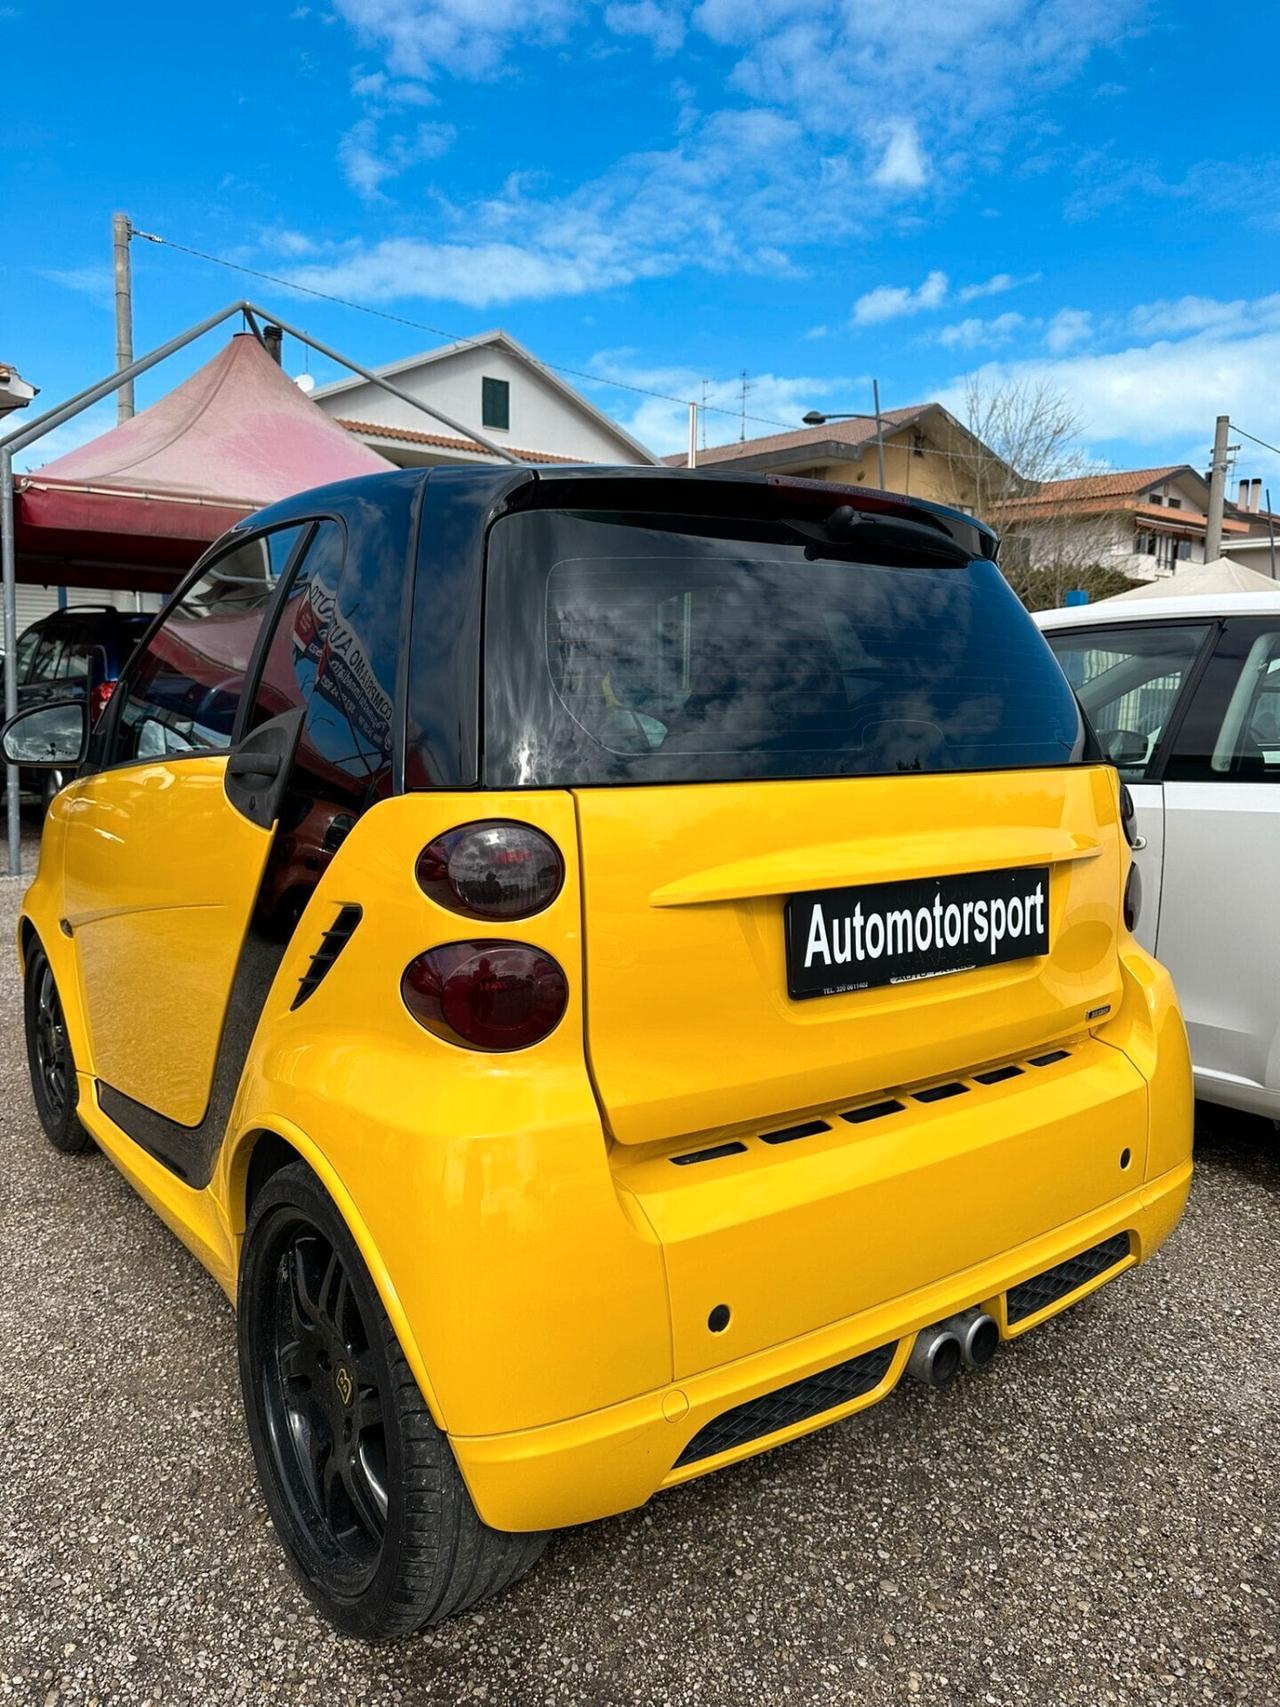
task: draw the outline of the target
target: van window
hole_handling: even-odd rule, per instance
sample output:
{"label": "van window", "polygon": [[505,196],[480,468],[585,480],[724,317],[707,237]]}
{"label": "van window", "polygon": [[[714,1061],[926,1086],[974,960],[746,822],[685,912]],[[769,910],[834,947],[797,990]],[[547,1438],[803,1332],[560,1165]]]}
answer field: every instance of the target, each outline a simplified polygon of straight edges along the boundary
{"label": "van window", "polygon": [[545,511],[503,518],[491,532],[486,586],[485,781],[496,787],[894,774],[1062,765],[1082,756],[1083,726],[1073,696],[1032,621],[992,563],[977,561],[958,567],[893,567],[848,559],[781,522],[731,523],[739,537],[725,538],[723,521],[696,532],[697,523]]}

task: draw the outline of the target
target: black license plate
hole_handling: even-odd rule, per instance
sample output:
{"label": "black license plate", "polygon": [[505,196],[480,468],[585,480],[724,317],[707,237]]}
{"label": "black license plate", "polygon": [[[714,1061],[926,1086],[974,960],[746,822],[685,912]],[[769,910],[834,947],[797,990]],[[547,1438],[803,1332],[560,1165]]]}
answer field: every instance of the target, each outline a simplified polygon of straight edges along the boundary
{"label": "black license plate", "polygon": [[786,904],[785,923],[788,994],[796,1001],[939,976],[1048,953],[1049,867],[1038,866],[818,891],[790,896]]}

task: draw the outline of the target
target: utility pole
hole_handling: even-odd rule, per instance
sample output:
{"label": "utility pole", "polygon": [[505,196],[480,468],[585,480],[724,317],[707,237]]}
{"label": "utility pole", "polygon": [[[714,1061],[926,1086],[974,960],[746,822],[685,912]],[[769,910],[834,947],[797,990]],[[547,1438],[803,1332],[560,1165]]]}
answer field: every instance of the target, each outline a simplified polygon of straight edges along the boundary
{"label": "utility pole", "polygon": [[1205,543],[1205,562],[1214,562],[1220,557],[1228,458],[1229,416],[1217,416],[1211,469]]}
{"label": "utility pole", "polygon": [[744,442],[746,435],[746,410],[748,394],[751,388],[747,376],[747,372],[744,368],[741,372],[741,409],[740,432],[740,442]]}
{"label": "utility pole", "polygon": [[[131,273],[129,245],[131,234],[130,220],[123,212],[113,214],[114,287],[116,330],[116,368],[119,372],[133,364]],[[133,380],[128,380],[117,392],[117,420],[121,424],[135,415]]]}
{"label": "utility pole", "polygon": [[687,467],[693,470],[697,465],[698,403],[689,401]]}
{"label": "utility pole", "polygon": [[873,379],[873,396],[876,425],[876,441],[878,464],[878,482],[880,491],[886,491],[885,462],[882,419],[881,414],[878,380]]}

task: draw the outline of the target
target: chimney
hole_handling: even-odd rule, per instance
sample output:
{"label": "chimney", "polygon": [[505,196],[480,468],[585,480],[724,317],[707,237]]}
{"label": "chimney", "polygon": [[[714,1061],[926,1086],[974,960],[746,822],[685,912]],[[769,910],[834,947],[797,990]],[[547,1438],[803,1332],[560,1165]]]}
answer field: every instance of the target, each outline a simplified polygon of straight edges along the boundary
{"label": "chimney", "polygon": [[265,349],[278,366],[282,365],[282,347],[283,333],[281,327],[272,323],[268,323],[263,326],[262,340]]}
{"label": "chimney", "polygon": [[1260,511],[1262,502],[1262,478],[1256,478],[1251,481],[1251,495],[1249,509],[1255,512]]}
{"label": "chimney", "polygon": [[1247,511],[1250,507],[1250,483],[1246,478],[1239,481],[1238,498],[1238,508]]}

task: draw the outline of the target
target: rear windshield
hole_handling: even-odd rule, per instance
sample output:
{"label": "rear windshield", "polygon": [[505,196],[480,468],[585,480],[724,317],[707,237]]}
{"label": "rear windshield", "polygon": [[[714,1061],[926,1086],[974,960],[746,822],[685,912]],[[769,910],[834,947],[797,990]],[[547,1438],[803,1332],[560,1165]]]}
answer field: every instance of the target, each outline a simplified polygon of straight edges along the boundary
{"label": "rear windshield", "polygon": [[1082,756],[1083,730],[1074,696],[1035,626],[992,562],[975,561],[962,567],[888,566],[836,557],[784,523],[746,524],[740,537],[724,538],[725,523],[643,518],[544,511],[505,517],[491,530],[486,583],[484,775],[489,786],[547,786],[922,773],[1063,765]]}

